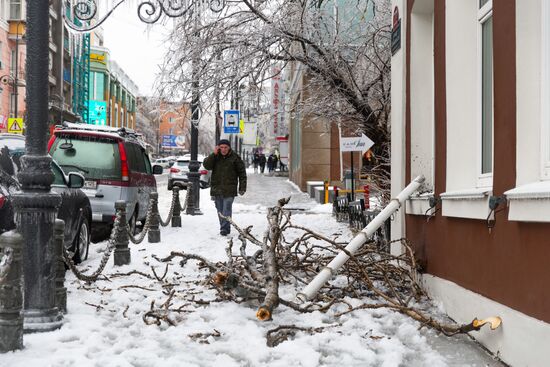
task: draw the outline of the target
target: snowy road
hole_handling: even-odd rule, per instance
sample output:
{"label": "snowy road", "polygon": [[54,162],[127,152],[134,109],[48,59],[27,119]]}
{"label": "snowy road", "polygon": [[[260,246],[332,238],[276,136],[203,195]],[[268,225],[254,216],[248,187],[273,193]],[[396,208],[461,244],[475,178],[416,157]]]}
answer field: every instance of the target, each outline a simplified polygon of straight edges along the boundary
{"label": "snowy road", "polygon": [[[104,273],[108,279],[89,285],[79,281],[71,273],[67,274],[68,308],[64,326],[60,330],[42,334],[25,335],[25,350],[0,355],[0,367],[59,366],[121,366],[149,367],[180,366],[481,366],[501,366],[466,337],[450,338],[438,336],[431,330],[418,330],[418,324],[410,319],[387,310],[361,310],[336,318],[333,313],[343,310],[337,307],[325,313],[300,314],[281,305],[275,312],[273,321],[260,323],[255,316],[257,304],[225,302],[212,302],[217,295],[205,282],[208,272],[191,260],[183,268],[176,259],[172,261],[162,281],[156,280],[152,268],[160,278],[165,270],[165,264],[158,262],[153,256],[163,258],[175,250],[198,254],[213,261],[224,260],[227,238],[219,236],[215,209],[206,190],[201,190],[201,216],[182,216],[183,228],[162,228],[162,243],[131,245],[132,264],[114,268],[111,258]],[[293,214],[293,222],[327,234],[341,233],[343,237],[351,237],[347,227],[331,218],[330,205],[317,205],[282,178],[250,174],[248,193],[235,201],[233,219],[242,226],[253,225],[253,233],[260,235],[266,229],[265,208],[282,196],[293,195],[289,206],[307,210]],[[163,322],[160,326],[144,324],[143,317],[153,303],[159,308],[168,298],[166,289],[176,289],[171,308],[181,307],[181,312],[172,316],[178,326],[169,326]],[[266,346],[265,332],[281,325],[294,325],[308,327],[330,326],[323,332],[312,335],[298,332],[293,339],[272,348]],[[90,258],[83,266],[95,270],[106,247],[106,242],[93,245],[90,251]],[[165,189],[165,181],[159,181],[160,211],[164,218],[168,209],[171,193]],[[292,299],[296,290],[285,286],[281,296]],[[205,305],[197,305],[193,300],[201,299]],[[121,276],[134,270],[140,272]]]}

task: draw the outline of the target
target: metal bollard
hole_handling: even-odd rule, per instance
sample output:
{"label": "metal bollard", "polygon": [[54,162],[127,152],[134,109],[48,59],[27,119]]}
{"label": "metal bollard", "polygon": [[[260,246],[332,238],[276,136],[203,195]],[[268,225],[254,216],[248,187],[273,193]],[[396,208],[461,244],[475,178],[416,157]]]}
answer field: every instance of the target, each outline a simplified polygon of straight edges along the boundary
{"label": "metal bollard", "polygon": [[55,256],[57,260],[55,284],[55,296],[56,306],[62,314],[67,314],[67,290],[64,285],[66,269],[64,260],[63,259],[64,233],[65,224],[64,220],[56,219],[54,225],[54,246]]}
{"label": "metal bollard", "polygon": [[129,242],[128,232],[126,229],[127,222],[126,215],[126,203],[121,200],[115,202],[115,209],[119,217],[119,229],[116,234],[115,239],[114,261],[114,265],[118,266],[130,264],[131,256],[130,250],[128,246]]}
{"label": "metal bollard", "polygon": [[153,191],[150,195],[150,199],[152,200],[152,207],[149,230],[148,233],[148,243],[159,243],[161,240],[159,225],[160,221],[159,219],[158,202],[158,193]]}
{"label": "metal bollard", "polygon": [[181,209],[182,209],[179,196],[179,187],[173,187],[173,195],[175,198],[175,200],[171,222],[171,226],[174,227],[181,227]]}
{"label": "metal bollard", "polygon": [[23,237],[14,231],[10,231],[0,235],[0,252],[4,253],[8,247],[12,249],[13,258],[9,270],[4,279],[0,284],[0,353],[2,353],[23,348],[23,318],[22,309],[23,305],[22,284],[22,258],[21,254],[23,243]]}

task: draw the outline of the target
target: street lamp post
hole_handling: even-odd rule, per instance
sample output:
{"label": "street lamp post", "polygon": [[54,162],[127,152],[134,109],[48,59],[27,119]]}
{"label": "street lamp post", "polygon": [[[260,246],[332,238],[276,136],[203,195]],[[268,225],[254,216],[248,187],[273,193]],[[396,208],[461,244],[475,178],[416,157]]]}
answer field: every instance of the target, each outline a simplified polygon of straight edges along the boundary
{"label": "street lamp post", "polygon": [[[189,197],[189,201],[187,206],[186,213],[190,215],[201,215],[200,206],[200,189],[199,185],[200,181],[200,174],[199,172],[200,164],[197,159],[198,157],[198,135],[199,111],[200,96],[199,89],[199,78],[198,65],[200,56],[198,49],[193,56],[192,63],[192,84],[191,82],[192,93],[191,110],[192,108],[191,127],[191,159],[189,165],[189,170],[188,177],[191,184],[191,193]],[[193,31],[198,32],[198,27],[198,14],[193,14],[195,26]],[[198,37],[198,33],[194,35]]]}
{"label": "street lamp post", "polygon": [[51,167],[51,158],[47,153],[48,127],[48,89],[49,25],[49,1],[27,1],[27,22],[26,97],[27,103],[26,154],[21,158],[22,168],[18,175],[22,190],[14,195],[14,204],[17,214],[17,225],[24,238],[23,257],[24,279],[24,328],[26,332],[50,331],[59,328],[62,323],[62,316],[56,306],[55,299],[55,277],[56,261],[53,248],[53,226],[61,199],[59,194],[51,192],[51,187],[54,177]]}

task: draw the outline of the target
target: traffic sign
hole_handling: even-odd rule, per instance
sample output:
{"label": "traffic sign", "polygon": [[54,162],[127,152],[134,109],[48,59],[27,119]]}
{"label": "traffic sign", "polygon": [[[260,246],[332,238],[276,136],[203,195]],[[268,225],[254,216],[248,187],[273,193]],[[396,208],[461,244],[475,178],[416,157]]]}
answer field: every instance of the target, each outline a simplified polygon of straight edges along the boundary
{"label": "traffic sign", "polygon": [[23,118],[9,118],[8,121],[8,133],[21,134],[23,133]]}
{"label": "traffic sign", "polygon": [[343,152],[349,152],[358,151],[365,152],[373,146],[374,142],[365,135],[363,134],[359,137],[340,137],[340,150]]}
{"label": "traffic sign", "polygon": [[224,110],[224,129],[223,129],[225,134],[237,134],[239,133],[239,129],[240,111],[238,110]]}

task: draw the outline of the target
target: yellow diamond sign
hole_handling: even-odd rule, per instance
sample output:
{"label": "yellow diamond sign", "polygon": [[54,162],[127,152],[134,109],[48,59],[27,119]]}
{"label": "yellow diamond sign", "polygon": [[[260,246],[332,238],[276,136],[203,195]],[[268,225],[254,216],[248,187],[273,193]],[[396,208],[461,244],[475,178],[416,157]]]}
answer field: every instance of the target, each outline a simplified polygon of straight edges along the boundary
{"label": "yellow diamond sign", "polygon": [[9,118],[8,121],[8,133],[22,134],[23,132],[23,118]]}

